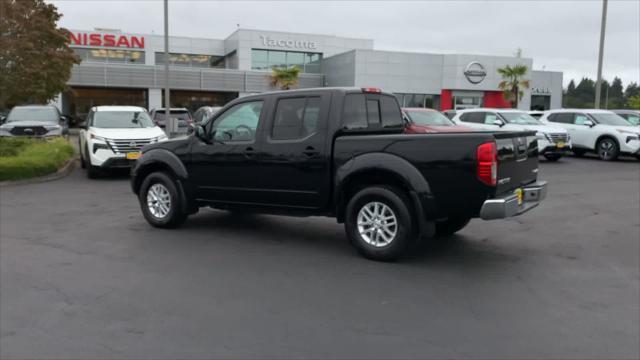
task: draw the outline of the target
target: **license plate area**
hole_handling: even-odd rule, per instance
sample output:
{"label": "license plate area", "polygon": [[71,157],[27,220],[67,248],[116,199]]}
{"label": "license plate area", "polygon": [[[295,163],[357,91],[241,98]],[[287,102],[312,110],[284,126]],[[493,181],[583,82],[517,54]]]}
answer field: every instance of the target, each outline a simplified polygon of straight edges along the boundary
{"label": "license plate area", "polygon": [[126,154],[126,159],[131,160],[137,160],[139,157],[140,159],[141,153],[139,152],[130,152]]}

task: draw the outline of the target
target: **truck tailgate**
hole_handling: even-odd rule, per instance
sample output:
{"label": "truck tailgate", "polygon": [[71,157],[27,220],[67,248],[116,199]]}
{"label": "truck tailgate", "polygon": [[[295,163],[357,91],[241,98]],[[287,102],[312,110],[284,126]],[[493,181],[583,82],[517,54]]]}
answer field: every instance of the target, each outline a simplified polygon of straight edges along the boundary
{"label": "truck tailgate", "polygon": [[494,134],[496,141],[498,156],[498,166],[496,194],[501,194],[512,191],[525,185],[533,182],[537,179],[538,169],[538,152],[536,134],[532,131],[524,132],[503,132]]}

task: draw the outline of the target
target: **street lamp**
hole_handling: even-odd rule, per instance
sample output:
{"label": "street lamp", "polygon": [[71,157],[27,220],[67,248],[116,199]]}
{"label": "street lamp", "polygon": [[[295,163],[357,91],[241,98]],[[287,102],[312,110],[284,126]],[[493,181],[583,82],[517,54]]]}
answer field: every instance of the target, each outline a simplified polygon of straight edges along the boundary
{"label": "street lamp", "polygon": [[165,129],[167,136],[171,136],[174,131],[174,119],[170,115],[171,104],[170,103],[169,73],[169,40],[168,17],[168,0],[164,0],[164,64],[165,86],[164,92],[165,124]]}
{"label": "street lamp", "polygon": [[603,60],[604,42],[605,34],[606,20],[607,8],[608,0],[603,0],[601,28],[599,48],[598,65],[596,86],[595,93],[595,108],[598,109],[600,108],[601,87],[602,83],[602,66]]}

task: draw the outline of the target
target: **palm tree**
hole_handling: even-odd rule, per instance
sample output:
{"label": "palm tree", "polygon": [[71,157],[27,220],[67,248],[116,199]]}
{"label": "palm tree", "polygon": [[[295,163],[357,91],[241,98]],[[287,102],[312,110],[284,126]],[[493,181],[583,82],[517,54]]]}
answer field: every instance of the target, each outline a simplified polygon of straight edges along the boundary
{"label": "palm tree", "polygon": [[512,67],[508,65],[502,68],[497,69],[498,73],[502,76],[503,80],[499,83],[499,87],[504,93],[504,98],[511,103],[514,108],[518,108],[518,101],[523,97],[523,92],[521,89],[530,87],[530,80],[522,78],[527,74],[528,70],[526,65],[519,64]]}
{"label": "palm tree", "polygon": [[271,85],[274,87],[278,87],[283,90],[288,90],[292,87],[297,85],[299,80],[299,76],[301,69],[297,66],[290,67],[273,67],[271,76],[270,74]]}

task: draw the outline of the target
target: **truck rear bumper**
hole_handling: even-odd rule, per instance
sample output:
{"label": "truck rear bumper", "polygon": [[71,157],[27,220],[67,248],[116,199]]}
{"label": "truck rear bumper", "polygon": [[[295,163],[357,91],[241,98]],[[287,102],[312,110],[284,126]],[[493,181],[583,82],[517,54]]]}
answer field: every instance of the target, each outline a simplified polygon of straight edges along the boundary
{"label": "truck rear bumper", "polygon": [[519,203],[517,194],[515,193],[492,199],[486,200],[482,206],[480,213],[480,218],[486,220],[506,218],[519,215],[530,210],[538,205],[546,197],[547,191],[547,181],[540,181],[529,185],[522,188],[522,203]]}

